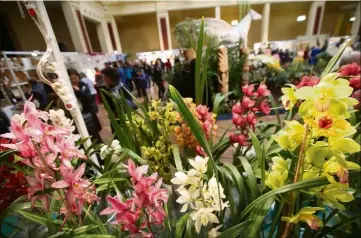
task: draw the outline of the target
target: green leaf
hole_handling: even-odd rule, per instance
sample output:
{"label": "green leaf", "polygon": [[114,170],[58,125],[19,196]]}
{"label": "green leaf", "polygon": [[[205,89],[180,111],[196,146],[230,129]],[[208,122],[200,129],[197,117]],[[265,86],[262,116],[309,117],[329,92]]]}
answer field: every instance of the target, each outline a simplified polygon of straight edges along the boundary
{"label": "green leaf", "polygon": [[260,206],[253,210],[252,215],[251,213],[250,219],[254,219],[254,221],[250,226],[249,230],[247,231],[248,237],[258,237],[259,230],[261,229],[262,224],[269,209],[274,201],[275,197],[276,196],[272,196],[268,198],[265,203],[260,205]]}
{"label": "green leaf", "polygon": [[250,131],[252,143],[256,153],[256,157],[258,161],[259,167],[261,171],[261,186],[262,190],[264,189],[265,185],[265,157],[262,147],[261,149],[261,145],[256,135],[251,131]]}
{"label": "green leaf", "polygon": [[182,238],[182,235],[186,225],[189,217],[189,213],[186,213],[186,214],[182,216],[176,224],[175,237],[176,238]]}
{"label": "green leaf", "polygon": [[[208,43],[208,45],[206,51],[206,53],[203,64],[203,68],[201,77],[200,88],[201,88],[200,90],[201,96],[200,94],[201,100],[203,100],[203,96],[205,88],[206,88],[206,103],[208,103],[208,91],[207,80],[208,62],[210,55],[211,48]],[[199,56],[202,57],[202,56],[203,55]],[[203,19],[202,20],[203,22]]]}
{"label": "green leaf", "polygon": [[[329,184],[329,182],[326,177],[319,177],[319,178],[302,181],[296,183],[288,184],[276,189],[270,191],[266,193],[259,197],[246,207],[241,213],[238,221],[242,220],[251,212],[253,208],[262,203],[270,197],[275,195],[293,191],[298,191],[316,187],[324,185]],[[349,172],[349,176],[352,177],[359,176],[360,172],[360,169],[352,171]]]}
{"label": "green leaf", "polygon": [[147,161],[142,158],[141,157],[131,150],[126,148],[122,148],[122,151],[128,155],[129,157],[133,159],[138,163],[142,165],[148,164],[147,163]]}
{"label": "green leaf", "polygon": [[236,185],[239,195],[239,203],[241,207],[244,203],[245,205],[245,192],[244,183],[243,179],[241,175],[235,166],[231,164],[224,164],[224,165],[231,173],[231,177],[232,175],[233,180]]}
{"label": "green leaf", "polygon": [[115,236],[102,234],[84,234],[86,235],[76,236],[73,238],[115,238]]}
{"label": "green leaf", "polygon": [[222,232],[217,238],[234,238],[239,236],[247,226],[253,222],[253,220],[248,220],[244,222],[243,222],[232,227]]}
{"label": "green leaf", "polygon": [[93,230],[97,228],[97,225],[94,224],[88,225],[80,227],[70,232],[74,235],[76,236],[78,235],[82,235],[80,234],[85,233],[89,231]]}
{"label": "green leaf", "polygon": [[196,119],[190,111],[182,98],[177,90],[171,85],[169,85],[170,96],[172,100],[176,103],[180,112],[186,123],[190,128],[193,134],[203,149],[209,157],[213,157],[212,156],[211,150],[208,144],[202,128]]}
{"label": "green leaf", "polygon": [[14,212],[16,212],[24,217],[29,220],[42,225],[46,225],[46,218],[42,216],[29,212],[28,212],[24,210],[17,210]]}
{"label": "green leaf", "polygon": [[240,160],[246,173],[247,173],[246,182],[250,190],[251,194],[252,200],[255,200],[258,196],[259,192],[258,191],[258,187],[256,178],[252,168],[250,164],[247,159],[243,157],[239,157]]}
{"label": "green leaf", "polygon": [[203,99],[203,95],[201,83],[201,74],[202,54],[203,49],[204,33],[204,18],[202,17],[200,28],[198,41],[197,48],[196,56],[195,69],[195,103],[198,105],[202,104]]}
{"label": "green leaf", "polygon": [[112,182],[128,181],[128,179],[124,178],[96,178],[98,179],[94,180],[94,183],[97,184],[106,184]]}
{"label": "green leaf", "polygon": [[341,56],[343,52],[348,45],[348,43],[347,42],[342,45],[344,46],[341,46],[339,50],[336,54],[336,55],[331,58],[322,74],[322,77],[330,73],[333,68]]}
{"label": "green leaf", "polygon": [[230,91],[230,92],[224,94],[220,93],[217,93],[215,97],[213,105],[214,105],[213,108],[213,113],[217,115],[218,115],[218,112],[220,104],[224,99],[228,97],[232,94],[234,93],[234,91]]}
{"label": "green leaf", "polygon": [[[109,235],[109,234],[106,228],[98,216],[94,212],[89,209],[88,212],[88,216],[91,221],[97,226],[99,231],[100,231],[101,234],[105,235]],[[87,212],[87,207],[84,207],[83,210],[85,212]]]}
{"label": "green leaf", "polygon": [[175,162],[176,168],[179,171],[183,171],[182,164],[180,156],[179,149],[177,145],[173,144],[171,147],[172,149]]}

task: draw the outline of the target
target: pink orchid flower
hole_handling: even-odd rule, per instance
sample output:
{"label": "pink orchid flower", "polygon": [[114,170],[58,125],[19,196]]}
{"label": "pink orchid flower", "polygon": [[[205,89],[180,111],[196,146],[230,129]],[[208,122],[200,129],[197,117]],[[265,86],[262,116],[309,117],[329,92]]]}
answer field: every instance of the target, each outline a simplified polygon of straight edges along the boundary
{"label": "pink orchid flower", "polygon": [[265,99],[260,103],[260,107],[259,105],[261,111],[265,114],[267,115],[269,114],[271,110],[268,104],[267,99]]}
{"label": "pink orchid flower", "polygon": [[243,112],[243,110],[240,102],[237,102],[237,103],[233,105],[232,109],[232,113],[238,114],[242,114]]}
{"label": "pink orchid flower", "polygon": [[245,118],[241,115],[233,113],[232,120],[233,124],[238,127],[244,127],[246,123],[246,118]]}
{"label": "pink orchid flower", "polygon": [[255,101],[250,99],[249,97],[244,96],[242,99],[242,108],[249,110],[250,109],[253,107],[254,107],[255,103]]}
{"label": "pink orchid flower", "polygon": [[256,92],[254,92],[254,84],[249,84],[251,85],[244,85],[242,88],[242,90],[243,94],[249,97],[254,96],[258,96],[258,93]]}
{"label": "pink orchid flower", "polygon": [[268,90],[266,85],[264,84],[260,84],[257,90],[258,95],[262,97],[265,97],[270,95],[270,91]]}
{"label": "pink orchid flower", "polygon": [[61,166],[60,170],[63,177],[63,180],[58,181],[52,184],[51,187],[59,189],[66,188],[72,188],[76,193],[80,193],[81,189],[87,188],[91,183],[87,180],[81,178],[85,171],[85,163],[83,163],[78,169],[73,172],[72,169],[70,169],[66,167]]}

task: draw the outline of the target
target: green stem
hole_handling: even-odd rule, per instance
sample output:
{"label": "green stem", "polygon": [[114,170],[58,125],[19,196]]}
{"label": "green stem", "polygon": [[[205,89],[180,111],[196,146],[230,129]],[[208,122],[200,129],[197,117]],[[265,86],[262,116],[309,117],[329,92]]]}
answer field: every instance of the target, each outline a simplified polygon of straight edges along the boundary
{"label": "green stem", "polygon": [[[295,173],[294,180],[293,182],[296,183],[300,180],[301,174],[301,169],[303,165],[304,155],[306,147],[307,135],[308,135],[309,127],[306,123],[301,146]],[[292,192],[290,195],[290,205],[289,205],[287,210],[288,212],[287,216],[291,216],[293,212],[296,198],[296,192]],[[293,225],[288,222],[287,223],[283,232],[282,237],[283,238],[287,238],[292,230],[293,229]]]}

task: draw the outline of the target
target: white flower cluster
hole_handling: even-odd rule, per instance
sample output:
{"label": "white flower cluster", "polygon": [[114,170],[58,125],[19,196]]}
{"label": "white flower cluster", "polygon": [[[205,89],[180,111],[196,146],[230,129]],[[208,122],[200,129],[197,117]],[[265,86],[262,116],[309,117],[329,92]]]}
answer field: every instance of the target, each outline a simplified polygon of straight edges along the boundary
{"label": "white flower cluster", "polygon": [[122,148],[119,141],[117,140],[113,140],[110,146],[107,145],[103,145],[100,149],[100,158],[104,160],[110,153],[111,155],[111,159],[109,160],[113,163],[117,162],[119,158],[122,151]]}
{"label": "white flower cluster", "polygon": [[59,110],[49,110],[49,119],[52,121],[53,125],[65,128],[72,132],[75,130],[75,126],[73,126],[73,120],[71,120],[65,116],[65,112],[61,109],[57,109]]}
{"label": "white flower cluster", "polygon": [[[172,183],[180,186],[177,190],[181,196],[176,201],[176,202],[183,205],[181,212],[185,212],[189,208],[192,210],[191,217],[194,222],[195,220],[195,226],[197,233],[199,233],[202,225],[206,226],[210,223],[219,223],[218,217],[213,213],[222,210],[229,206],[228,201],[224,203],[223,198],[227,198],[224,194],[223,188],[220,183],[219,184],[214,176],[206,182],[206,177],[208,157],[203,158],[198,155],[194,160],[190,159],[189,162],[193,168],[186,173],[182,171],[175,172],[175,176],[171,181]],[[220,227],[212,229],[209,233],[209,237],[215,237],[218,233],[217,231]],[[218,191],[218,185],[219,187],[219,194]]]}

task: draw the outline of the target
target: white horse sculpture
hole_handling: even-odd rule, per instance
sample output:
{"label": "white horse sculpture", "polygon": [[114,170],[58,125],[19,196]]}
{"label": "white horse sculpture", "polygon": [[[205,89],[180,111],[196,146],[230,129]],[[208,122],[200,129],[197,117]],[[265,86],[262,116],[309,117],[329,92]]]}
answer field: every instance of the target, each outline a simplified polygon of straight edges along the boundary
{"label": "white horse sculpture", "polygon": [[[252,20],[258,20],[263,19],[261,15],[255,11],[251,9],[249,13],[240,21],[238,25],[234,27],[222,20],[214,18],[205,18],[204,20],[205,26],[205,30],[208,34],[216,37],[220,43],[225,42],[232,43],[236,43],[242,38],[245,46],[247,46],[247,42],[248,34]],[[200,19],[196,21],[199,25],[201,20]]]}

